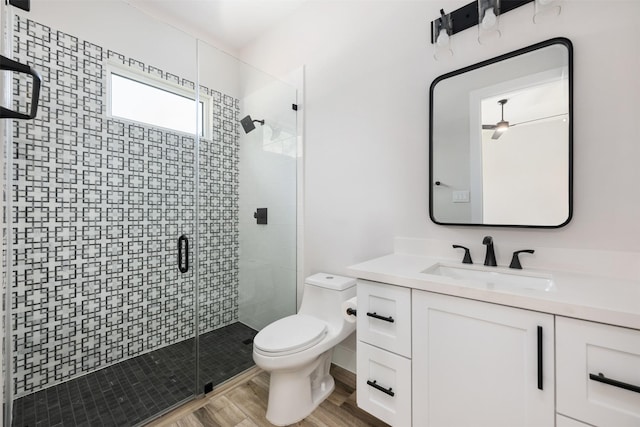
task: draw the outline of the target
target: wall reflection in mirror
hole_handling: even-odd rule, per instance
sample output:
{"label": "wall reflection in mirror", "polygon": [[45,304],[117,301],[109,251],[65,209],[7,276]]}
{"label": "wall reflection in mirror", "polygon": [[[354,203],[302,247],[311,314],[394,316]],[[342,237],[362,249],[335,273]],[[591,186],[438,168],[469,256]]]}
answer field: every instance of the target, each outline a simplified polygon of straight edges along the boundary
{"label": "wall reflection in mirror", "polygon": [[430,99],[430,217],[436,223],[446,225],[474,225],[540,227],[560,227],[568,223],[572,215],[572,47],[569,39],[557,38],[440,76],[431,84]]}

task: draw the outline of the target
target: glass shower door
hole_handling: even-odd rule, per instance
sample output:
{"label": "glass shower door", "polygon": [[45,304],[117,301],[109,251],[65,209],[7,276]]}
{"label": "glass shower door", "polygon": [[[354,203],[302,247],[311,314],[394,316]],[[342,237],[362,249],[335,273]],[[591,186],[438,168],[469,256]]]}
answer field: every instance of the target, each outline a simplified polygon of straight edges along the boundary
{"label": "glass shower door", "polygon": [[[263,327],[277,319],[296,312],[296,168],[298,159],[295,103],[296,89],[226,54],[199,40],[198,45],[198,62],[201,100],[212,103],[211,136],[201,138],[199,151],[198,280],[199,319],[198,384],[199,391],[207,391],[254,365],[252,356],[254,335]],[[250,114],[256,127],[248,134],[244,132],[239,120]],[[267,213],[266,221],[256,219],[259,210]]]}
{"label": "glass shower door", "polygon": [[[135,425],[195,395],[196,273],[193,265],[196,237],[197,119],[200,108],[196,102],[196,43],[193,38],[151,18],[123,2],[48,1],[32,2],[32,12],[16,12],[12,17],[12,57],[39,70],[43,77],[40,109],[35,121],[14,121],[8,161],[10,189],[10,262],[11,322],[8,338],[11,343],[10,367],[13,425]],[[14,94],[29,93],[28,83],[14,76]],[[187,109],[182,122],[174,120],[182,109]]]}
{"label": "glass shower door", "polygon": [[[8,401],[13,411],[12,425],[137,425],[223,382],[252,366],[252,338],[267,323],[296,312],[296,181],[298,154],[294,88],[245,64],[123,2],[35,0],[29,13],[10,9],[10,57],[37,68],[43,76],[40,108],[36,120],[7,122],[12,136],[6,148],[8,284],[10,320],[6,334],[9,380]],[[30,92],[29,82],[16,76],[12,78],[12,102],[26,108],[21,94]],[[239,123],[247,114],[258,120],[252,133],[245,133]],[[257,222],[254,213],[268,211],[267,223]]]}

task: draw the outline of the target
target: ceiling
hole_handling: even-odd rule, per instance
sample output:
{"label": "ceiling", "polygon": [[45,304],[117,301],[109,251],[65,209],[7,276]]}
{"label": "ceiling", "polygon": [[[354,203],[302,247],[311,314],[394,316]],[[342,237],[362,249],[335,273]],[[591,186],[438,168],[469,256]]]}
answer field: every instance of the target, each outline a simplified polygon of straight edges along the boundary
{"label": "ceiling", "polygon": [[128,0],[128,2],[138,8],[204,40],[238,51],[302,6],[308,0],[134,0]]}

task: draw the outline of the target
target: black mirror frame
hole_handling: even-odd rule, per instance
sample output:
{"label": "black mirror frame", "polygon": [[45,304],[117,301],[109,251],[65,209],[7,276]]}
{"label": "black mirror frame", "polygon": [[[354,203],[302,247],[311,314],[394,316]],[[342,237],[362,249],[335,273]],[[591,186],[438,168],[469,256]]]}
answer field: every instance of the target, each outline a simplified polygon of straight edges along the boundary
{"label": "black mirror frame", "polygon": [[[558,37],[541,42],[456,70],[437,77],[430,85],[429,100],[429,216],[432,222],[439,225],[460,226],[501,227],[554,229],[563,227],[569,223],[573,216],[573,45],[569,39],[562,37]],[[564,222],[558,225],[532,225],[498,224],[456,223],[439,222],[434,218],[433,207],[433,188],[436,183],[433,179],[433,95],[436,84],[445,79],[492,64],[555,44],[560,44],[566,46],[568,53],[568,92],[569,100],[568,111],[569,117],[568,152],[568,217]]]}

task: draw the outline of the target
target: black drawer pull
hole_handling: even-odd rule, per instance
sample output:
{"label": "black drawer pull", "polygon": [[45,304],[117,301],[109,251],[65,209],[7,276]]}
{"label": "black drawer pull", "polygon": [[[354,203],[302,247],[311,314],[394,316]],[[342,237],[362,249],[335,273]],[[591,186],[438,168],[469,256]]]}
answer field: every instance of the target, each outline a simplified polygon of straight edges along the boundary
{"label": "black drawer pull", "polygon": [[391,386],[389,389],[385,389],[385,388],[379,385],[378,385],[376,380],[373,381],[367,380],[367,384],[372,387],[388,395],[393,397],[395,394],[395,392],[393,392]]}
{"label": "black drawer pull", "polygon": [[598,373],[598,375],[592,374],[590,372],[589,377],[590,379],[599,382],[609,385],[617,387],[638,393],[640,393],[640,387],[605,377],[603,373]]}
{"label": "black drawer pull", "polygon": [[543,330],[542,326],[537,326],[537,375],[538,373],[537,382],[537,387],[539,390],[543,390]]}
{"label": "black drawer pull", "polygon": [[396,322],[395,321],[391,316],[387,317],[381,316],[376,313],[377,312],[370,313],[372,312],[367,312],[367,316],[392,323]]}
{"label": "black drawer pull", "polygon": [[188,239],[185,235],[181,235],[178,240],[178,268],[181,273],[186,273],[189,269],[189,246]]}

